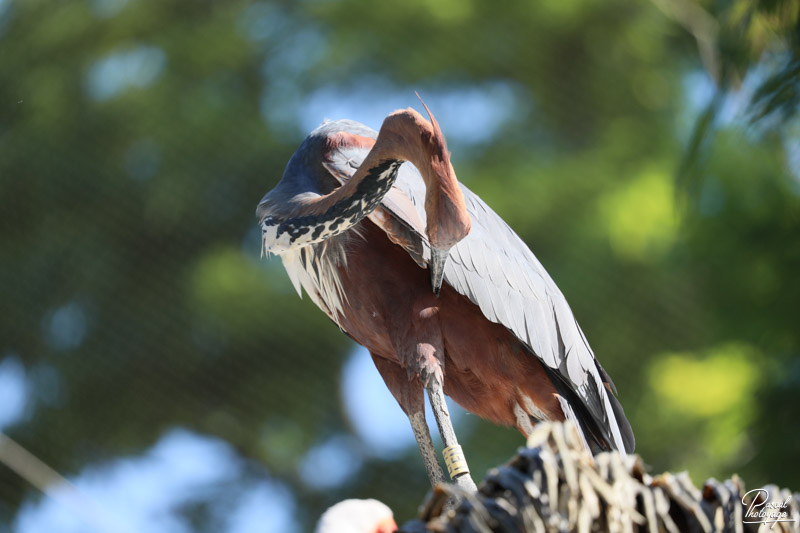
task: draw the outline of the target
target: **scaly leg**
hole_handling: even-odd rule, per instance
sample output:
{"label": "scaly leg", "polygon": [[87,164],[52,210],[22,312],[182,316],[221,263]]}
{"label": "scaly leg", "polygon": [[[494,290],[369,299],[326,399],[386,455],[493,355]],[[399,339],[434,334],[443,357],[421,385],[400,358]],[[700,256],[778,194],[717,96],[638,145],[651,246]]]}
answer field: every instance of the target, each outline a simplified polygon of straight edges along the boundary
{"label": "scaly leg", "polygon": [[437,379],[430,379],[426,387],[437,425],[445,447],[443,453],[451,478],[456,485],[464,489],[474,492],[477,488],[469,473],[466,461],[457,440],[446,403],[442,385]]}
{"label": "scaly leg", "polygon": [[398,364],[371,353],[373,361],[387,386],[408,418],[417,442],[432,487],[445,482],[445,477],[437,457],[436,452],[425,417],[424,406],[424,396],[422,384],[418,379],[410,379],[407,372]]}
{"label": "scaly leg", "polygon": [[436,452],[429,430],[425,417],[424,411],[419,411],[408,415],[409,420],[417,442],[432,488],[440,483],[444,483],[445,479],[443,471],[437,457]]}

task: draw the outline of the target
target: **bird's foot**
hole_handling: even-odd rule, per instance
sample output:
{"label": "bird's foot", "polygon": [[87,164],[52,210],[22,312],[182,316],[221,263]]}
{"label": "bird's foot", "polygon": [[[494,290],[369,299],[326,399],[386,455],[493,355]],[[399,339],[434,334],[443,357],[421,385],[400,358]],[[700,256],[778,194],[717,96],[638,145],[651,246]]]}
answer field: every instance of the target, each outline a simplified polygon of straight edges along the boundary
{"label": "bird's foot", "polygon": [[461,504],[463,500],[469,500],[474,499],[477,491],[477,487],[469,475],[463,475],[454,479],[450,485],[440,485],[434,489],[434,495],[432,499],[435,503],[433,507],[440,509],[436,516],[456,511]]}

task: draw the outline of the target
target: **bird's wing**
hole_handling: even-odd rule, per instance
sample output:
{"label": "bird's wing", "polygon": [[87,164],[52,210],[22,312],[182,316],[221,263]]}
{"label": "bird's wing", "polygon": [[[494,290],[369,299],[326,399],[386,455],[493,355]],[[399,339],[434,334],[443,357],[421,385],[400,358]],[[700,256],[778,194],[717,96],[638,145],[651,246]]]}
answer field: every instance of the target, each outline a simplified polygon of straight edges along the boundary
{"label": "bird's wing", "polygon": [[[505,326],[543,362],[558,389],[572,404],[571,413],[564,414],[580,423],[581,427],[613,448],[633,451],[632,431],[619,403],[611,391],[613,384],[595,358],[563,295],[535,256],[517,234],[488,206],[464,185],[460,183],[472,224],[470,234],[451,249],[444,276],[445,282],[478,306],[487,319]],[[399,220],[403,239],[416,245],[409,250],[413,257],[423,247],[423,263],[430,258],[424,223],[426,216],[424,205],[425,187],[422,177],[412,164],[404,163],[399,169],[396,182],[382,204],[383,208]],[[326,169],[347,179],[362,162],[368,151],[364,148],[342,147],[327,155]]]}

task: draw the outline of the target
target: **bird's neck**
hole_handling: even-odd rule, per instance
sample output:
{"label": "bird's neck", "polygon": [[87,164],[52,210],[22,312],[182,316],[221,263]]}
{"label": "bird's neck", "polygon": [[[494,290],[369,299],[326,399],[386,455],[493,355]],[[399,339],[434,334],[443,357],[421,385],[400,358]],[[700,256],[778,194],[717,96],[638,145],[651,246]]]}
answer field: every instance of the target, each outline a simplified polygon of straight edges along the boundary
{"label": "bird's neck", "polygon": [[395,182],[401,161],[394,159],[386,159],[371,167],[358,179],[351,180],[332,193],[324,197],[325,202],[316,202],[303,214],[285,217],[275,216],[267,216],[262,222],[262,232],[265,251],[280,254],[289,249],[302,247],[321,242],[350,229],[375,209]]}

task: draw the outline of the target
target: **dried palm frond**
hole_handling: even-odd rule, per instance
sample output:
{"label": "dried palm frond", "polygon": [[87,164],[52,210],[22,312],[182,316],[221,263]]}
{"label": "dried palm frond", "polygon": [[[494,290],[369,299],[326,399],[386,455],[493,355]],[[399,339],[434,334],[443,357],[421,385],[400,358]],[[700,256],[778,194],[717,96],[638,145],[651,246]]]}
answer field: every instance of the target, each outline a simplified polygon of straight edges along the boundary
{"label": "dried palm frond", "polygon": [[[722,483],[710,478],[700,491],[692,484],[687,473],[666,473],[653,477],[647,474],[641,458],[635,455],[623,456],[616,452],[600,454],[594,457],[586,453],[574,426],[541,422],[530,436],[527,447],[522,449],[506,464],[490,471],[476,493],[466,493],[453,486],[439,486],[425,504],[419,519],[405,524],[399,531],[408,533],[427,532],[501,532],[505,533],[546,532],[652,532],[800,532],[800,495],[772,486],[745,493],[743,482],[736,475]],[[765,525],[751,514],[759,510],[787,514],[774,524],[768,518]],[[459,500],[454,510],[445,511],[447,501],[454,497]]]}

